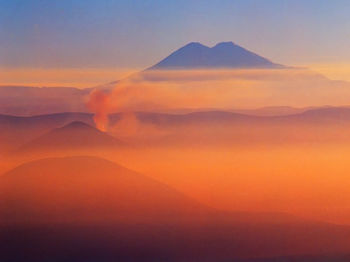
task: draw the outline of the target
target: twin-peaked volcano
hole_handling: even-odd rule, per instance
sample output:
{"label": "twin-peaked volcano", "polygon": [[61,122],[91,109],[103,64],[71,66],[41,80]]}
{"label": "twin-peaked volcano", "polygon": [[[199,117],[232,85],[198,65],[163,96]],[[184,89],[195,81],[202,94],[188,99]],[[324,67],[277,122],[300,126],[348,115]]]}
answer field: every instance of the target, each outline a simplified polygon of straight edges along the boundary
{"label": "twin-peaked volcano", "polygon": [[247,50],[242,47],[237,45],[232,42],[223,42],[218,44],[211,48],[196,42],[192,42],[177,50],[161,61],[147,70],[165,70],[182,69],[221,68],[283,68],[284,66],[274,63],[267,59]]}

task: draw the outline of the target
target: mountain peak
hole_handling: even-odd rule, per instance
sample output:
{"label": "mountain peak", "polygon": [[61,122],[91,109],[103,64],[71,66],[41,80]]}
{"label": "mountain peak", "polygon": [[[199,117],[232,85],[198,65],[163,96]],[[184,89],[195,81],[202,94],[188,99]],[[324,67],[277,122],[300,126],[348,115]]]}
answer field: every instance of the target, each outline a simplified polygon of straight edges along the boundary
{"label": "mountain peak", "polygon": [[207,47],[199,42],[191,42],[189,43],[184,46],[183,47],[183,48],[194,47]]}
{"label": "mountain peak", "polygon": [[199,69],[235,68],[285,68],[282,65],[276,64],[265,58],[245,49],[245,48],[239,46],[230,41],[224,42],[217,43],[214,47],[210,48],[198,42],[192,42],[180,48],[158,63],[147,70],[176,70]]}

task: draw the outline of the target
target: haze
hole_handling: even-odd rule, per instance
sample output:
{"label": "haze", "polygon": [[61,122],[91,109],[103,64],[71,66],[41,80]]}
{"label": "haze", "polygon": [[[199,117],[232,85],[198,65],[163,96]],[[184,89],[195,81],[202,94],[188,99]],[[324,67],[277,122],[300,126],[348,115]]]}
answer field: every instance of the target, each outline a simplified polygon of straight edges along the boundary
{"label": "haze", "polygon": [[350,184],[349,180],[350,144],[350,105],[349,4],[344,0],[325,1],[319,0],[160,1],[156,0],[140,1],[109,0],[43,1],[0,0],[0,262],[112,262],[164,261],[311,262],[350,262]]}

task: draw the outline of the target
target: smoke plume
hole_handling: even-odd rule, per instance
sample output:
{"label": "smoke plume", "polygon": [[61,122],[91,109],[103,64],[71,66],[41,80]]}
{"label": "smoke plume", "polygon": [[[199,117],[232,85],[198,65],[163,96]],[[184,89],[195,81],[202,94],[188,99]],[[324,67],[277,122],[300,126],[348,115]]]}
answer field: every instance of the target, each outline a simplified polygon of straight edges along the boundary
{"label": "smoke plume", "polygon": [[96,125],[96,127],[102,131],[106,131],[108,127],[109,121],[108,116],[110,112],[110,95],[100,90],[95,90],[91,92],[87,105],[90,111],[94,112],[94,121]]}

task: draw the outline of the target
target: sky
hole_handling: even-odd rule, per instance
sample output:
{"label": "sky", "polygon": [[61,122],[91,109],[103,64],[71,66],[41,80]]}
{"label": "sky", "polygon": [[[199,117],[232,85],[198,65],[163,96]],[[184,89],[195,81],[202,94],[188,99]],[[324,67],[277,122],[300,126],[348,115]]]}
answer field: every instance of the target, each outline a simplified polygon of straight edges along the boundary
{"label": "sky", "polygon": [[223,41],[231,41],[272,60],[278,63],[289,65],[350,65],[350,54],[348,50],[350,45],[350,2],[346,0],[218,0],[74,0],[67,1],[57,0],[0,0],[0,67],[3,71],[21,68],[61,69],[112,68],[124,73],[130,69],[141,69],[154,64],[180,47],[190,42],[199,42],[211,46]]}

